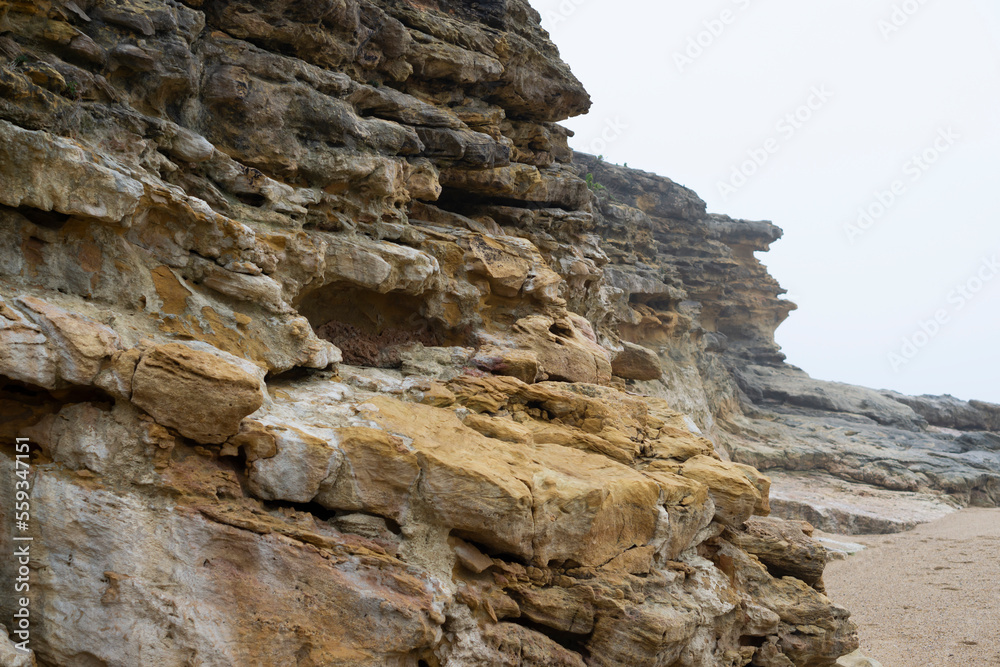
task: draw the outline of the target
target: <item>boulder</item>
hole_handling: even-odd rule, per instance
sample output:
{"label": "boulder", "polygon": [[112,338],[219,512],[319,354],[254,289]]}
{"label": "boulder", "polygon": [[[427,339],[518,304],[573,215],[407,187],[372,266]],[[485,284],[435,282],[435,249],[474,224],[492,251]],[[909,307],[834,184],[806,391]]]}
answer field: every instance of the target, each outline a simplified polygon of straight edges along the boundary
{"label": "boulder", "polygon": [[[746,521],[743,531],[735,530],[727,531],[727,536],[734,545],[755,556],[766,566],[774,577],[793,576],[810,585],[815,585],[823,574],[827,561],[827,549],[812,539],[803,531],[807,526],[804,522],[788,521],[772,517],[752,517]],[[810,525],[807,530],[813,531]]]}
{"label": "boulder", "polygon": [[655,352],[645,347],[624,341],[622,341],[623,350],[616,355],[612,362],[612,371],[615,376],[627,379],[645,381],[656,380],[663,376],[659,358]]}
{"label": "boulder", "polygon": [[263,371],[250,363],[204,344],[168,343],[147,348],[138,361],[132,381],[132,402],[150,414],[158,423],[177,430],[181,435],[206,444],[217,444],[238,433],[241,420],[263,405]]}
{"label": "boulder", "polygon": [[537,354],[530,350],[511,349],[494,346],[484,346],[476,351],[475,355],[471,359],[471,363],[482,370],[496,374],[514,377],[529,384],[535,382],[539,374],[539,364]]}
{"label": "boulder", "polygon": [[602,384],[610,381],[611,367],[607,350],[598,344],[590,324],[584,318],[574,315],[554,319],[546,316],[534,315],[517,321],[514,327],[514,335],[518,347],[533,352],[537,358],[543,372],[552,380]]}

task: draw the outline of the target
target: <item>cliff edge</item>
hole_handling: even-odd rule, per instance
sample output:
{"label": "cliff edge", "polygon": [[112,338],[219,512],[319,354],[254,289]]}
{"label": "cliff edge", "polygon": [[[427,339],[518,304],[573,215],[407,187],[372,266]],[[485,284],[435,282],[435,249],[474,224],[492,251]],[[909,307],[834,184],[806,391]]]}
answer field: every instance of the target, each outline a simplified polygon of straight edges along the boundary
{"label": "cliff edge", "polygon": [[[13,525],[18,438],[28,439],[31,455],[30,535],[30,647],[39,665],[665,665],[827,666],[858,646],[850,614],[822,594],[826,551],[810,539],[811,524],[771,517],[771,480],[757,469],[815,470],[899,489],[901,472],[916,491],[984,503],[997,501],[996,406],[897,397],[818,383],[783,363],[772,333],[792,307],[754,256],[781,235],[776,226],[709,215],[695,194],[667,179],[573,155],[558,121],[586,111],[590,101],[525,2],[396,1],[49,0],[0,3],[0,489],[0,521]],[[837,447],[849,440],[868,458],[844,459]],[[17,574],[13,559],[0,559],[5,582]],[[15,600],[4,596],[0,612],[10,620]],[[15,544],[5,529],[0,548],[11,554]]]}

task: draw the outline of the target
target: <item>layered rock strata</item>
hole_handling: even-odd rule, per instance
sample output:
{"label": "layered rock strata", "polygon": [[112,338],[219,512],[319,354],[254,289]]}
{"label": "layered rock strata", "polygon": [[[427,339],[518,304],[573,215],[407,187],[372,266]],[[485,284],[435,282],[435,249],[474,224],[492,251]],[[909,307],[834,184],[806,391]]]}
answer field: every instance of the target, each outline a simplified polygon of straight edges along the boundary
{"label": "layered rock strata", "polygon": [[[14,437],[32,441],[32,649],[40,665],[829,665],[858,646],[849,614],[822,595],[824,552],[809,539],[809,524],[770,518],[770,480],[747,464],[800,469],[772,452],[779,437],[798,444],[816,405],[801,405],[808,381],[782,365],[772,333],[791,307],[753,254],[779,237],[775,226],[708,215],[696,195],[666,179],[607,165],[571,152],[559,120],[586,111],[590,101],[524,2],[283,2],[54,0],[0,3],[0,425],[3,499],[13,497]],[[981,425],[967,410],[881,396],[822,413],[877,428],[933,437],[916,412],[958,428]],[[995,500],[995,475],[973,483],[962,472],[949,490],[969,500]],[[942,489],[946,476],[922,472],[915,488]],[[954,448],[993,437],[947,435]],[[982,444],[944,458],[972,463]]]}
{"label": "layered rock strata", "polygon": [[620,336],[657,352],[664,375],[660,381],[633,383],[638,391],[667,398],[678,409],[690,414],[726,458],[750,464],[791,483],[779,486],[774,507],[783,516],[805,519],[826,530],[837,532],[890,532],[907,528],[967,505],[996,506],[1000,503],[999,405],[947,397],[907,397],[897,393],[816,380],[784,362],[772,333],[795,306],[779,297],[783,292],[754,256],[779,238],[782,232],[769,223],[740,221],[705,213],[705,205],[694,193],[670,180],[608,164],[592,156],[576,155],[577,166],[597,187],[598,222],[611,262],[603,269],[611,284],[627,293],[628,305],[616,311]]}

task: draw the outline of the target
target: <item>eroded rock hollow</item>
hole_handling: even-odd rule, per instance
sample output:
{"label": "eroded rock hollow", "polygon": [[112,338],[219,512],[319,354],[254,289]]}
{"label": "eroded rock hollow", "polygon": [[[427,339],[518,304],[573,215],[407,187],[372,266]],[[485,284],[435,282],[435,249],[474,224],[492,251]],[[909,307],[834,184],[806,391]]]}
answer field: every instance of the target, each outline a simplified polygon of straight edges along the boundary
{"label": "eroded rock hollow", "polygon": [[[0,549],[9,554],[16,437],[32,446],[31,657],[0,648],[10,665],[203,666],[823,666],[858,647],[850,615],[823,594],[824,550],[811,540],[809,523],[772,517],[769,469],[823,475],[829,485],[872,484],[920,497],[919,511],[1000,500],[1000,407],[931,398],[912,399],[817,381],[784,364],[772,333],[793,307],[754,255],[781,236],[774,225],[710,215],[694,192],[663,178],[572,153],[558,121],[587,111],[589,99],[524,1],[286,0],[37,0],[0,3],[0,517]],[[891,525],[893,520],[789,497],[781,501],[787,515],[837,527]],[[10,620],[15,602],[4,592],[0,614]],[[14,577],[14,562],[0,558],[3,582]]]}

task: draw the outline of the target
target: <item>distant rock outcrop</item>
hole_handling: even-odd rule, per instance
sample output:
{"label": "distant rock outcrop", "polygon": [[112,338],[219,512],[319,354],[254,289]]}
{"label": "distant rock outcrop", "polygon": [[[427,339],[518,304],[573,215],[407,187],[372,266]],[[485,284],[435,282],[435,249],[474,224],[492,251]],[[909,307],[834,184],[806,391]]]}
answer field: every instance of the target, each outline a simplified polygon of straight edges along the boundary
{"label": "distant rock outcrop", "polygon": [[690,414],[726,457],[755,466],[776,478],[774,509],[784,517],[805,519],[825,530],[845,532],[889,532],[904,529],[967,505],[1000,506],[1000,406],[950,397],[908,397],[897,393],[816,380],[784,362],[772,335],[795,305],[779,298],[783,292],[753,255],[779,238],[781,231],[767,222],[749,222],[705,214],[705,204],[692,192],[664,178],[608,164],[592,156],[576,154],[578,168],[599,185],[595,216],[610,263],[604,267],[606,282],[624,292],[611,324],[623,339],[659,352],[664,372],[663,381],[634,383],[637,390],[668,399],[673,408]]}

